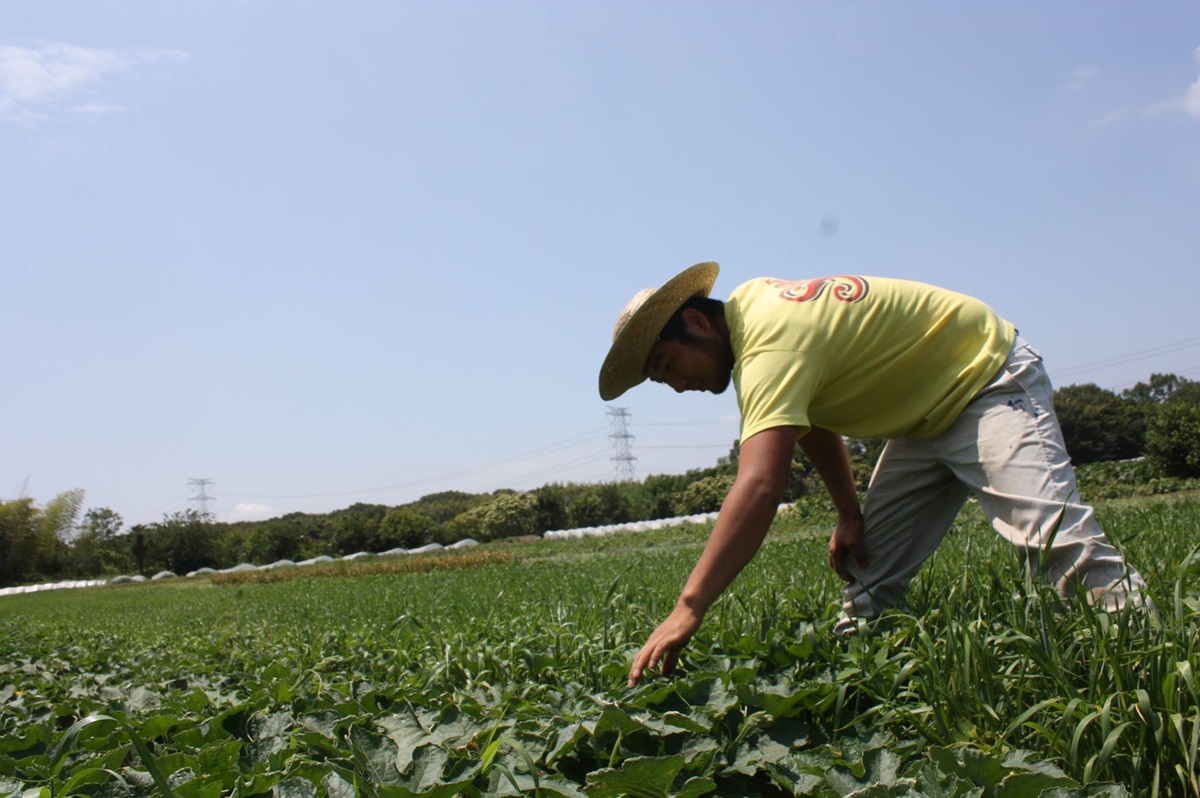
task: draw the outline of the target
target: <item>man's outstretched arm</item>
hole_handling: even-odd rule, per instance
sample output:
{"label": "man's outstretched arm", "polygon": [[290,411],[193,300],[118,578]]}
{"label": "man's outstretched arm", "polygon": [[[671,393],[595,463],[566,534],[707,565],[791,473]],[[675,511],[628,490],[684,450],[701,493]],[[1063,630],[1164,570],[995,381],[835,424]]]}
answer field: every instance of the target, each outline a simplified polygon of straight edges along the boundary
{"label": "man's outstretched arm", "polygon": [[740,446],[737,477],[722,506],[713,530],[702,554],[687,581],[675,608],[664,622],[657,627],[635,657],[630,671],[628,685],[634,687],[648,668],[660,667],[664,674],[670,674],[676,665],[679,653],[699,627],[708,609],[752,558],[761,546],[785,490],[798,432],[796,427],[787,426],[768,429],[753,436]]}

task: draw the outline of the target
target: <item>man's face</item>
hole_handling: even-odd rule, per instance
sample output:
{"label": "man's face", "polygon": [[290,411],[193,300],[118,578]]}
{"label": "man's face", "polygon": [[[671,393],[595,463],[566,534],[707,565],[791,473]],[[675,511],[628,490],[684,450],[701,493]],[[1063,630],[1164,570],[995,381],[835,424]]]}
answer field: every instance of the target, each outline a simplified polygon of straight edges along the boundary
{"label": "man's face", "polygon": [[668,385],[677,392],[692,391],[708,391],[717,395],[726,390],[731,380],[734,361],[732,351],[725,337],[709,323],[702,313],[696,312],[697,320],[685,311],[685,321],[690,340],[684,341],[671,340],[655,342],[645,364],[645,374],[652,381]]}

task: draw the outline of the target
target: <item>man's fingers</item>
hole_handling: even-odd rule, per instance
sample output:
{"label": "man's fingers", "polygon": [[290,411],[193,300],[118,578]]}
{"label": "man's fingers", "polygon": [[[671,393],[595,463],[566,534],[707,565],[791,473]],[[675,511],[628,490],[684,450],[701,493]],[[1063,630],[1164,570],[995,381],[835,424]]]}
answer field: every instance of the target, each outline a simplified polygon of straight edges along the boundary
{"label": "man's fingers", "polygon": [[846,566],[847,557],[852,556],[856,565],[861,568],[865,568],[869,562],[861,534],[843,534],[841,528],[832,535],[829,543],[830,565],[840,578],[847,582],[852,582],[856,580]]}
{"label": "man's fingers", "polygon": [[646,644],[639,652],[635,658],[629,675],[628,686],[634,687],[644,674],[646,670],[651,669],[658,665],[659,655],[652,642]]}
{"label": "man's fingers", "polygon": [[630,671],[628,681],[628,686],[631,687],[635,686],[644,673],[646,665],[646,649],[644,646],[634,658]]}
{"label": "man's fingers", "polygon": [[634,686],[640,679],[644,673],[645,667],[641,653],[639,652],[631,666],[628,682],[629,687]]}
{"label": "man's fingers", "polygon": [[692,635],[700,620],[687,608],[677,608],[670,617],[656,628],[636,655],[631,666],[628,683],[629,687],[635,686],[647,670],[659,668],[663,675],[670,675],[676,667],[680,652]]}
{"label": "man's fingers", "polygon": [[635,658],[629,674],[628,687],[635,687],[647,670],[660,669],[663,675],[669,675],[673,672],[678,661],[678,651],[659,642],[653,641],[647,643]]}
{"label": "man's fingers", "polygon": [[843,554],[834,541],[831,541],[829,548],[829,565],[841,579],[848,582],[852,581],[843,564]]}
{"label": "man's fingers", "polygon": [[843,581],[852,582],[853,578],[846,569],[843,563],[843,558],[838,557],[831,563],[833,568],[837,574]]}

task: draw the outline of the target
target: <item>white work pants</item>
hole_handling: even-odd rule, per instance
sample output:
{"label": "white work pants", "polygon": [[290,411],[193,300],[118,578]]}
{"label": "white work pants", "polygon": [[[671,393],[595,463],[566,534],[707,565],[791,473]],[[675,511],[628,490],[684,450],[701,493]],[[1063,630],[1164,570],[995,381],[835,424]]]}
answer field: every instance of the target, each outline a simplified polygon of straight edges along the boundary
{"label": "white work pants", "polygon": [[1052,404],[1052,387],[1038,354],[1019,336],[1005,364],[947,431],[933,439],[896,438],[888,442],[876,466],[864,505],[866,568],[861,568],[847,557],[847,567],[856,580],[843,589],[846,616],[836,631],[851,631],[857,619],[870,619],[897,602],[911,577],[939,545],[970,492],[975,495],[991,525],[1065,598],[1074,596],[1081,585],[1089,600],[1112,611],[1133,596],[1144,600],[1144,580],[1109,542],[1095,520],[1093,509],[1080,500],[1075,477]]}

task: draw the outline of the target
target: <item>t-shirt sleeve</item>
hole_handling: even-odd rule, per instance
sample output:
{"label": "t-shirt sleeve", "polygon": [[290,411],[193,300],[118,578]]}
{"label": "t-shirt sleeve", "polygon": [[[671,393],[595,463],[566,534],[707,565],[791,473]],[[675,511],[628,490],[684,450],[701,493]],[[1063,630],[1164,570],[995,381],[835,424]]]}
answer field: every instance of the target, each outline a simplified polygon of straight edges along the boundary
{"label": "t-shirt sleeve", "polygon": [[824,376],[824,362],[817,358],[784,351],[763,351],[742,360],[738,377],[738,397],[742,416],[740,439],[742,443],[758,432],[780,426],[797,426],[801,436],[810,428],[809,407]]}

